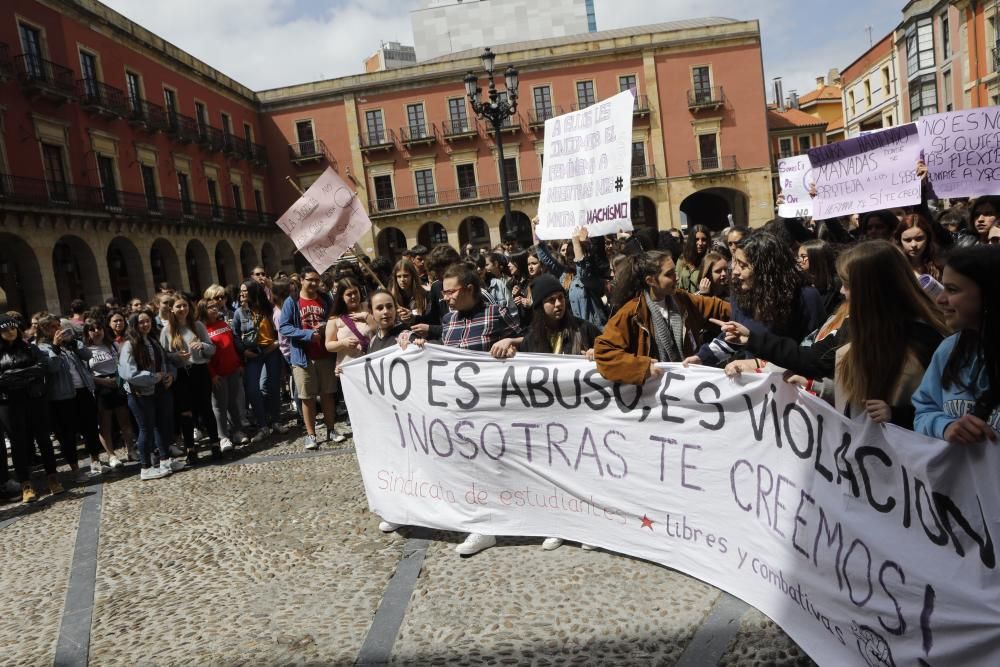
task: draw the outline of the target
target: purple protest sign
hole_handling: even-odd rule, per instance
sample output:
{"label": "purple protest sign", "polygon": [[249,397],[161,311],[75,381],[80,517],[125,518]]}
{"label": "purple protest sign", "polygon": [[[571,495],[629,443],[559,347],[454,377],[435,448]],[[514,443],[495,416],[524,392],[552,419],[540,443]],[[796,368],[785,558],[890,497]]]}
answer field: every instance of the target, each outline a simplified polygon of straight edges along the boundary
{"label": "purple protest sign", "polygon": [[933,188],[936,194],[941,198],[974,197],[1000,193],[1000,107],[987,107],[944,113],[923,117],[917,121],[920,139]]}
{"label": "purple protest sign", "polygon": [[322,272],[331,266],[371,228],[371,222],[357,199],[356,195],[336,173],[329,167],[316,181],[288,210],[276,223],[288,235],[302,254],[313,267]]}
{"label": "purple protest sign", "polygon": [[915,124],[908,124],[843,141],[818,147],[809,151],[809,159],[813,169],[812,174],[818,195],[813,199],[814,219],[821,220],[843,215],[919,204],[921,200],[921,185],[915,171],[922,150]]}

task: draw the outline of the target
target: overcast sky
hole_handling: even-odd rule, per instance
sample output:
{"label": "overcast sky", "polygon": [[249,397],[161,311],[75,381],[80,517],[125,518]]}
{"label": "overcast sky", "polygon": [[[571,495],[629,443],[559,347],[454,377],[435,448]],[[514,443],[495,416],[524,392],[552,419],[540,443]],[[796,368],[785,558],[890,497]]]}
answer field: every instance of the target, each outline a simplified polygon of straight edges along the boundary
{"label": "overcast sky", "polygon": [[[103,0],[107,5],[254,90],[260,90],[362,72],[362,60],[378,47],[381,40],[413,44],[408,12],[420,3],[414,0]],[[801,95],[815,87],[815,76],[825,75],[831,67],[843,68],[869,48],[868,25],[875,43],[899,23],[904,0],[839,0],[833,3],[819,0],[595,0],[598,30],[709,16],[760,20],[767,81],[782,75],[786,93],[795,88]]]}

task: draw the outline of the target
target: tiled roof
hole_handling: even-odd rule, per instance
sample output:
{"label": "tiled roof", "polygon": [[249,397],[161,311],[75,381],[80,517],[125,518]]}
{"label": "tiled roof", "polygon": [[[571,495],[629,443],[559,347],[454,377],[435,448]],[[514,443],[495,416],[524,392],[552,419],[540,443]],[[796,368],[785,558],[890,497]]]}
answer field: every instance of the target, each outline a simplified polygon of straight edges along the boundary
{"label": "tiled roof", "polygon": [[[660,32],[667,32],[710,27],[738,23],[742,21],[721,17],[707,17],[703,18],[683,20],[608,30],[498,45],[489,45],[494,53],[501,54],[526,50],[550,48],[571,44],[619,38],[624,38]],[[448,54],[425,60],[421,60],[418,64],[436,63],[475,57],[482,53],[482,48],[475,48]]]}
{"label": "tiled roof", "polygon": [[843,130],[845,125],[843,117],[841,117],[828,125],[827,130],[828,133],[833,132],[837,130]]}
{"label": "tiled roof", "polygon": [[815,89],[799,97],[799,105],[809,104],[816,101],[839,101],[842,97],[842,88],[838,85],[825,85],[821,88]]}
{"label": "tiled roof", "polygon": [[788,109],[784,111],[779,111],[775,109],[767,109],[767,124],[769,130],[781,130],[799,128],[805,128],[826,127],[826,122],[797,109]]}

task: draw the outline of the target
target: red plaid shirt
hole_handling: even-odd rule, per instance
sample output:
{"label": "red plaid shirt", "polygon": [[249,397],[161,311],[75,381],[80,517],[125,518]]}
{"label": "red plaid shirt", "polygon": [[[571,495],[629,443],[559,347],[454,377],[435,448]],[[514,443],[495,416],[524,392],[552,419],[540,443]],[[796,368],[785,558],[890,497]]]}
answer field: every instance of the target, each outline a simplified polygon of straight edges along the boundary
{"label": "red plaid shirt", "polygon": [[469,311],[453,311],[446,314],[442,320],[441,341],[443,345],[470,350],[488,352],[495,343],[505,338],[518,337],[520,333],[517,322],[505,307],[495,304],[481,303]]}

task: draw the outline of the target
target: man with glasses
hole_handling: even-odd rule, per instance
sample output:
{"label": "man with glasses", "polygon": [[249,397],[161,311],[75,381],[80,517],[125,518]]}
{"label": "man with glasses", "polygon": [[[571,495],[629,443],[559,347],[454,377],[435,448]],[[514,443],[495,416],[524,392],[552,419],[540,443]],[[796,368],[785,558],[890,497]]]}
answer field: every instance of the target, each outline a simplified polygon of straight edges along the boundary
{"label": "man with glasses", "polygon": [[306,428],[305,449],[316,449],[318,445],[315,428],[317,414],[316,399],[319,399],[327,429],[327,439],[338,444],[347,438],[335,431],[336,408],[334,399],[337,386],[335,372],[335,356],[327,351],[325,345],[325,330],[333,300],[320,292],[320,275],[314,268],[305,268],[301,274],[302,283],[299,295],[290,295],[282,306],[279,331],[289,342],[293,378],[301,403],[303,420]]}

